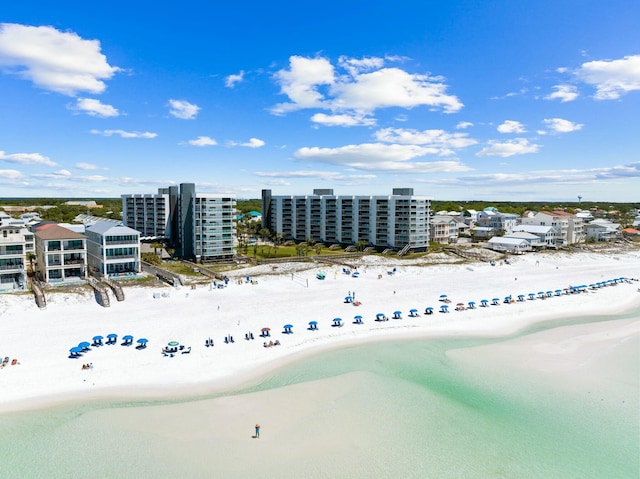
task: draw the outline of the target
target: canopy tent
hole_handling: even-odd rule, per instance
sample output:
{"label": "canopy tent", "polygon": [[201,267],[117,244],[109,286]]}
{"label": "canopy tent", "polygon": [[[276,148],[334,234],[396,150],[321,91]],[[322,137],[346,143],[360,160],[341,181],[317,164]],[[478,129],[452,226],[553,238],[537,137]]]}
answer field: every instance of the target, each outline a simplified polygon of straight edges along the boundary
{"label": "canopy tent", "polygon": [[470,301],[468,304],[468,308],[471,309],[475,309],[475,307],[476,303],[474,301]]}
{"label": "canopy tent", "polygon": [[481,302],[481,307],[487,307],[489,302],[487,299],[482,299]]}
{"label": "canopy tent", "polygon": [[433,313],[433,307],[426,307],[425,310],[425,314],[429,315]]}
{"label": "canopy tent", "polygon": [[270,328],[266,327],[263,327],[261,330],[261,336],[264,337],[269,337],[270,335]]}

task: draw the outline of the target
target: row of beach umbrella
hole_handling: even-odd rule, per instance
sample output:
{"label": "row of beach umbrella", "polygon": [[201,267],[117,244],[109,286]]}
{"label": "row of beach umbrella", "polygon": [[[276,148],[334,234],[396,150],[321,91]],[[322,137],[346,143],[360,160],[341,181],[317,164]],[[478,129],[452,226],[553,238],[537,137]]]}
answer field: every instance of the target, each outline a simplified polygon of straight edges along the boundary
{"label": "row of beach umbrella", "polygon": [[[106,338],[101,335],[97,335],[92,338],[92,343],[85,341],[81,342],[76,346],[70,348],[70,358],[78,358],[84,353],[90,351],[91,346],[98,347],[105,345],[113,345],[117,343],[118,334],[111,333],[106,336],[107,342],[102,341]],[[125,346],[129,346],[133,344],[134,337],[131,335],[123,335],[121,345]],[[139,349],[146,347],[149,339],[143,338],[139,338],[137,341]]]}

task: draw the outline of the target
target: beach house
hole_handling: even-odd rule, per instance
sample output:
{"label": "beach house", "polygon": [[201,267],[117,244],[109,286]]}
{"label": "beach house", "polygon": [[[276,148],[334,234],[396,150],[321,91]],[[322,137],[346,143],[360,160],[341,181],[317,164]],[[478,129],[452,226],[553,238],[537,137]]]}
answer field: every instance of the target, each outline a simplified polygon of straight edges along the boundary
{"label": "beach house", "polygon": [[477,226],[490,228],[497,233],[500,232],[511,233],[517,224],[519,219],[518,215],[509,213],[501,213],[494,207],[488,207],[477,213]]}
{"label": "beach house", "polygon": [[286,240],[303,241],[311,240],[322,243],[348,245],[362,244],[382,249],[425,251],[428,247],[429,239],[430,199],[425,196],[414,195],[413,188],[394,188],[391,195],[383,196],[369,196],[335,195],[332,189],[315,189],[312,195],[288,196],[273,196],[271,190],[262,190],[262,226]]}
{"label": "beach house", "polygon": [[25,230],[15,226],[5,225],[0,227],[0,292],[22,290],[26,288],[26,267],[27,263]]}
{"label": "beach house", "polygon": [[593,241],[609,241],[617,239],[621,237],[622,226],[617,223],[612,223],[611,221],[603,219],[596,219],[585,226],[586,238]]}
{"label": "beach house", "polygon": [[140,248],[140,233],[129,227],[109,221],[100,221],[86,228],[88,265],[92,274],[116,277],[123,275],[137,274],[141,271]]}
{"label": "beach house", "polygon": [[443,244],[456,243],[459,235],[460,222],[454,217],[447,215],[436,215],[430,218],[430,223],[429,227],[430,235],[430,241],[433,242]]}
{"label": "beach house", "polygon": [[562,246],[584,242],[585,237],[584,224],[583,218],[571,214],[563,211],[542,211],[530,216],[526,216],[522,218],[522,225],[530,225],[551,226],[557,231],[556,242],[556,246]]}
{"label": "beach house", "polygon": [[63,285],[85,281],[87,274],[87,260],[86,237],[82,234],[70,230],[55,223],[43,222],[34,226],[34,232],[37,258],[36,273],[38,279],[50,284]]}
{"label": "beach house", "polygon": [[557,242],[558,231],[552,226],[546,226],[531,224],[523,224],[515,227],[512,233],[524,232],[536,235],[539,238],[540,244],[549,247],[557,247]]}

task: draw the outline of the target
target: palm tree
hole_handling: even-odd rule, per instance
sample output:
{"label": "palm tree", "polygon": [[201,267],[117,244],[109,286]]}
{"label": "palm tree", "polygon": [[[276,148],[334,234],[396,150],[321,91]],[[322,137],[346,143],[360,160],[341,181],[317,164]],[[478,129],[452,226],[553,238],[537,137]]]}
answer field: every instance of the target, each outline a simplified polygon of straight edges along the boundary
{"label": "palm tree", "polygon": [[34,261],[36,260],[37,256],[32,252],[27,252],[26,254],[26,258],[29,263],[28,270],[27,272],[30,277],[34,274]]}

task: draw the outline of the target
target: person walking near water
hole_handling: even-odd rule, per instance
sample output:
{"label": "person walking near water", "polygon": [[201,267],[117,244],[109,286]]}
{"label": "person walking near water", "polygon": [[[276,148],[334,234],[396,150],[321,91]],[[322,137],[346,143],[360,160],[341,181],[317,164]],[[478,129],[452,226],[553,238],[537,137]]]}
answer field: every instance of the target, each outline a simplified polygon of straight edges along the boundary
{"label": "person walking near water", "polygon": [[255,438],[260,438],[260,426],[261,425],[257,424],[255,426]]}

